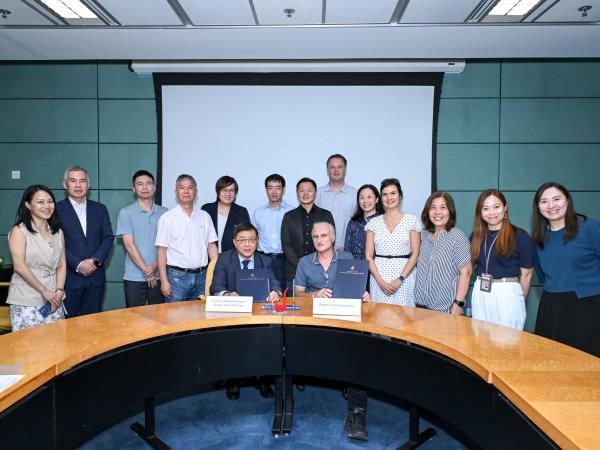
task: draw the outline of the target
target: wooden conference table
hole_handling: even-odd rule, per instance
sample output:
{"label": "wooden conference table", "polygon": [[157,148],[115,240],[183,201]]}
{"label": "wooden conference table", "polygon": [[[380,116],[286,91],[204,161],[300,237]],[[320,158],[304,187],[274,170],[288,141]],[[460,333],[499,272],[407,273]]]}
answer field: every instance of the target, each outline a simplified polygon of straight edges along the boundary
{"label": "wooden conference table", "polygon": [[[23,379],[0,393],[0,448],[73,448],[122,418],[124,413],[157,395],[203,382],[263,375],[285,380],[292,376],[312,376],[359,384],[393,395],[441,416],[484,448],[600,448],[600,358],[534,335],[463,317],[456,317],[432,311],[381,304],[363,304],[361,322],[312,316],[311,299],[299,298],[302,309],[277,317],[257,303],[251,315],[206,312],[201,300],[117,310],[72,319],[0,336],[0,374],[25,374]],[[284,398],[276,395],[275,410],[291,430],[290,382],[286,384]]]}

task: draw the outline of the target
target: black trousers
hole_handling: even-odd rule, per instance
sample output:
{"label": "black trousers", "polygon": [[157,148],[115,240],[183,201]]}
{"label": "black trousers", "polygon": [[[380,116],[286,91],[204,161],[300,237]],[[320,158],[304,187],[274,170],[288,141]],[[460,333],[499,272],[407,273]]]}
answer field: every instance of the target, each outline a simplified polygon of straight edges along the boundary
{"label": "black trousers", "polygon": [[540,301],[536,323],[535,334],[560,342],[596,356],[600,358],[600,295],[596,295],[579,299],[574,292],[554,293],[543,291]]}
{"label": "black trousers", "polygon": [[143,306],[147,304],[158,304],[164,302],[164,298],[160,289],[160,281],[155,288],[150,288],[146,281],[137,281],[123,280],[124,291],[125,293],[126,306],[129,307]]}
{"label": "black trousers", "polygon": [[88,280],[85,285],[76,289],[65,289],[66,299],[65,297],[64,304],[67,312],[66,316],[67,318],[100,312],[102,309],[102,298],[105,285],[98,286],[94,286]]}
{"label": "black trousers", "polygon": [[353,410],[351,409],[358,408],[363,409],[366,414],[367,408],[367,391],[358,388],[353,386],[348,386],[347,390],[348,396],[348,410]]}

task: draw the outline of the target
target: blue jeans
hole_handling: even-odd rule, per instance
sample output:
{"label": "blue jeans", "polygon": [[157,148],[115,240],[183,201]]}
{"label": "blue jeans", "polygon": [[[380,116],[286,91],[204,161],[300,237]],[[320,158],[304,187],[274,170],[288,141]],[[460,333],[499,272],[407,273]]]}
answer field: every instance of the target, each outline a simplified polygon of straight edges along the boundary
{"label": "blue jeans", "polygon": [[167,275],[171,288],[171,297],[165,299],[165,302],[172,302],[192,300],[196,300],[199,296],[205,292],[206,276],[206,269],[198,273],[191,273],[178,270],[171,267],[167,267]]}

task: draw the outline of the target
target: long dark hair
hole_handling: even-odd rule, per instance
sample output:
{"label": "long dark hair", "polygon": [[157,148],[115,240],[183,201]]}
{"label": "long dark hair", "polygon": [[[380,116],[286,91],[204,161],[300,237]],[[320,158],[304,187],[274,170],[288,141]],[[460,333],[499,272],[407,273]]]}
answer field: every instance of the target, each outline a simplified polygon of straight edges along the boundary
{"label": "long dark hair", "polygon": [[[481,244],[485,237],[488,230],[488,226],[481,216],[481,211],[484,201],[490,196],[495,196],[501,201],[505,208],[507,207],[507,202],[505,197],[502,192],[496,189],[489,189],[482,192],[477,200],[474,217],[473,233],[471,244],[471,262],[473,266],[476,266],[479,255]],[[498,233],[498,237],[495,244],[495,248],[497,256],[507,256],[513,251],[516,246],[516,227],[510,221],[507,209],[503,219],[501,228]]]}
{"label": "long dark hair", "polygon": [[370,184],[365,184],[360,187],[357,192],[357,206],[355,212],[351,218],[352,221],[360,221],[364,214],[364,213],[359,204],[359,200],[361,192],[365,189],[371,189],[376,198],[375,211],[375,216],[379,215],[384,213],[383,207],[381,202],[381,198],[380,194],[378,190],[374,185]]}
{"label": "long dark hair", "polygon": [[[532,239],[536,245],[543,249],[546,237],[546,232],[549,227],[549,221],[539,212],[539,204],[541,197],[546,190],[550,188],[555,188],[562,192],[565,196],[567,200],[567,208],[565,216],[565,227],[564,242],[567,242],[575,238],[578,232],[579,225],[578,220],[578,214],[575,212],[573,199],[569,191],[562,185],[556,182],[547,182],[540,186],[534,195],[532,215]],[[584,220],[587,218],[582,216]]]}
{"label": "long dark hair", "polygon": [[[50,195],[55,205],[56,205],[55,197],[52,191],[47,186],[37,184],[39,185],[30,185],[24,192],[21,201],[17,210],[15,227],[23,223],[29,232],[36,233],[36,231],[33,227],[32,222],[33,220],[30,209],[24,204],[27,203],[31,204],[32,199],[36,192],[43,191]],[[56,234],[60,228],[60,224],[56,210],[56,206],[51,216],[47,221],[52,234]]]}

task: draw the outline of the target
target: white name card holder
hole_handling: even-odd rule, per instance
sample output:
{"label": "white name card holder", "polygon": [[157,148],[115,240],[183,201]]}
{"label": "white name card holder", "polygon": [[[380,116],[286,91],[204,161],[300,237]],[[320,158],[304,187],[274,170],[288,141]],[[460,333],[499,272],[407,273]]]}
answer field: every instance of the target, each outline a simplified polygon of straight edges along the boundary
{"label": "white name card holder", "polygon": [[206,303],[205,312],[219,312],[242,313],[252,313],[253,297],[249,296],[207,296]]}
{"label": "white name card holder", "polygon": [[313,298],[313,315],[325,315],[361,317],[361,313],[362,299],[329,298]]}

